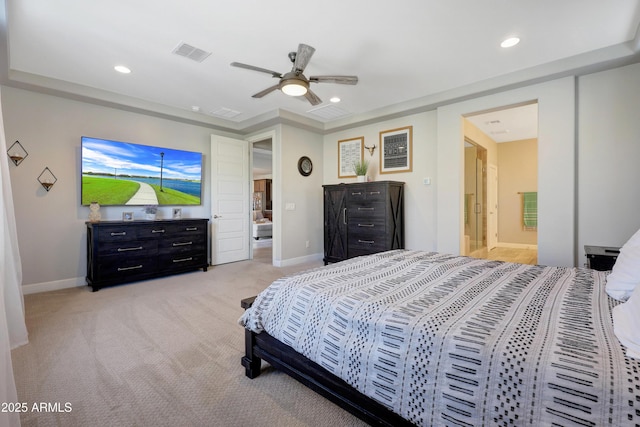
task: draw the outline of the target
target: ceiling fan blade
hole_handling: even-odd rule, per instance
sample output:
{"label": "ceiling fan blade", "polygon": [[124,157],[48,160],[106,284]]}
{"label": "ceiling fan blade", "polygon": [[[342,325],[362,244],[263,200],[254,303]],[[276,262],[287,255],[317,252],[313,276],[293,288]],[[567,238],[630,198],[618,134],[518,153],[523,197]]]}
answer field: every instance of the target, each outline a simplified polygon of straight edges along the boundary
{"label": "ceiling fan blade", "polygon": [[259,67],[254,66],[241,63],[237,62],[233,62],[229,65],[236,67],[265,73],[270,74],[274,77],[277,78],[281,78],[282,74],[278,72]]}
{"label": "ceiling fan blade", "polygon": [[298,50],[296,54],[295,61],[293,67],[294,71],[302,73],[308,64],[311,58],[315,51],[315,48],[305,44],[299,44]]}
{"label": "ceiling fan blade", "polygon": [[322,103],[322,101],[315,93],[310,90],[307,90],[306,94],[304,96],[313,106],[318,105]]}
{"label": "ceiling fan blade", "polygon": [[332,83],[350,85],[356,85],[358,82],[358,76],[331,76],[325,75],[327,76],[312,76],[308,78],[309,82],[322,83]]}
{"label": "ceiling fan blade", "polygon": [[259,98],[263,97],[268,94],[278,89],[279,87],[279,83],[275,85],[261,91],[251,96],[254,98]]}

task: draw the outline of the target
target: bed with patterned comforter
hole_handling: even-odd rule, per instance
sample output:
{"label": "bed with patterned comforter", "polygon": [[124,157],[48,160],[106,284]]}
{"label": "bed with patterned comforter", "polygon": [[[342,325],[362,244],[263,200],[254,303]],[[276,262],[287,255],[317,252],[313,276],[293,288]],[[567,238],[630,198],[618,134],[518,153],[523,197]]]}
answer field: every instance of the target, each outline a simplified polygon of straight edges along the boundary
{"label": "bed with patterned comforter", "polygon": [[527,425],[631,426],[640,424],[640,362],[629,358],[613,333],[611,310],[617,302],[607,296],[604,289],[607,273],[588,269],[524,265],[427,252],[397,250],[352,259],[279,279],[262,292],[240,320],[241,325],[255,333],[266,332],[413,424],[426,426]]}

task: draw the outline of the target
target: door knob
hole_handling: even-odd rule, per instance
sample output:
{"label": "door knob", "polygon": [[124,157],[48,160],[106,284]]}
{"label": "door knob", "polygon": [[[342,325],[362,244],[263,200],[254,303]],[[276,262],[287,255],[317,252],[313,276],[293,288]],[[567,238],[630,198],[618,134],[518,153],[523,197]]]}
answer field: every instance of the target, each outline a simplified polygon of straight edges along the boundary
{"label": "door knob", "polygon": [[222,216],[214,215],[213,218],[215,219],[222,218]]}

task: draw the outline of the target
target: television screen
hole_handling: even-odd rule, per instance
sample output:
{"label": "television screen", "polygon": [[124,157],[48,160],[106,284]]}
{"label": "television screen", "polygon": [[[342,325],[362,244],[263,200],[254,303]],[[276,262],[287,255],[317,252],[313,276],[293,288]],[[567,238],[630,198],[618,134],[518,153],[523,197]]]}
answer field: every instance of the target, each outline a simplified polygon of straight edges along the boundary
{"label": "television screen", "polygon": [[200,205],[202,186],[202,153],[165,148],[87,137],[81,137],[81,172],[82,176],[81,193],[82,205],[87,205],[96,200],[101,206],[120,205]]}

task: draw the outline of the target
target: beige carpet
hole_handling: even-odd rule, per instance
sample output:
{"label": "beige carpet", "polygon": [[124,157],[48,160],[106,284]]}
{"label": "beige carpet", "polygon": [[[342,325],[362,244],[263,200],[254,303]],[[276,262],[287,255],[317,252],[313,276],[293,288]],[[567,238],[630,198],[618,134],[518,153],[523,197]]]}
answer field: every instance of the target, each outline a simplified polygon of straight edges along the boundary
{"label": "beige carpet", "polygon": [[25,296],[26,314],[30,343],[13,351],[12,355],[19,399],[31,408],[36,403],[58,404],[61,411],[27,412],[20,417],[24,426],[361,426],[362,422],[287,376],[263,364],[263,375],[253,380],[246,378],[240,362],[244,346],[244,331],[236,322],[241,314],[240,299],[254,295],[280,276],[322,263],[278,269],[263,261],[244,261],[210,268],[206,273],[201,271],[160,279],[107,288],[93,294],[88,287],[63,290]]}

